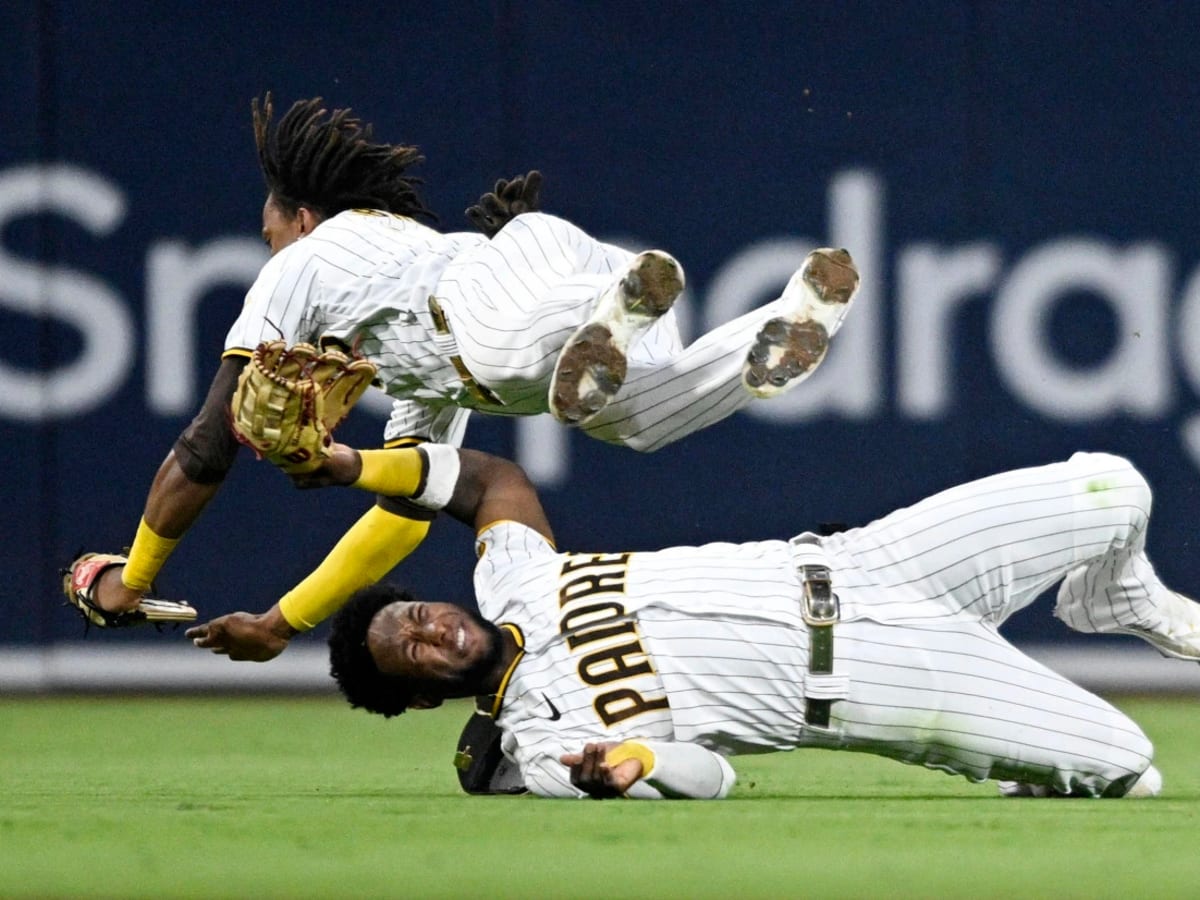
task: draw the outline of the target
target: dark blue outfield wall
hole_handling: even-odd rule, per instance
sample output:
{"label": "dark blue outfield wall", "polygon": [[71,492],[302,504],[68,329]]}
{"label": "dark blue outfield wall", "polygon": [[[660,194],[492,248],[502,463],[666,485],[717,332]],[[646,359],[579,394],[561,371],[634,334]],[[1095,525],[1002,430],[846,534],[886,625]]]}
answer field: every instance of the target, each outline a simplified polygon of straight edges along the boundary
{"label": "dark blue outfield wall", "polygon": [[[220,4],[11,1],[0,6],[2,102],[0,146],[0,444],[10,456],[2,494],[0,644],[28,644],[76,637],[80,623],[58,605],[58,567],[80,547],[119,548],[131,539],[151,477],[215,371],[224,334],[266,253],[257,237],[263,193],[249,126],[249,98],[270,87],[284,103],[316,93],[375,122],[379,137],[422,145],[427,196],[449,230],[468,227],[461,211],[499,176],[541,167],[547,207],[605,238],[673,250],[690,274],[686,309],[693,334],[773,296],[810,247],[829,243],[851,249],[865,278],[858,304],[826,364],[805,388],[648,457],[601,445],[547,421],[474,420],[467,442],[520,459],[540,482],[563,548],[644,549],[666,544],[786,536],[826,521],[863,522],[947,485],[1000,469],[1055,460],[1077,449],[1105,449],[1131,457],[1157,488],[1150,552],[1175,586],[1200,591],[1196,490],[1200,480],[1200,297],[1196,143],[1200,130],[1200,6],[1162,3],[660,3]],[[249,453],[163,573],[160,587],[211,614],[265,607],[305,574],[362,509],[361,495],[298,492]],[[447,519],[396,575],[426,594],[466,600],[472,559],[469,531]],[[1041,609],[1011,628],[1018,640],[1062,640],[1068,632]],[[347,440],[373,445],[385,420],[370,404],[344,426]],[[93,636],[93,640],[183,642],[180,635]]]}

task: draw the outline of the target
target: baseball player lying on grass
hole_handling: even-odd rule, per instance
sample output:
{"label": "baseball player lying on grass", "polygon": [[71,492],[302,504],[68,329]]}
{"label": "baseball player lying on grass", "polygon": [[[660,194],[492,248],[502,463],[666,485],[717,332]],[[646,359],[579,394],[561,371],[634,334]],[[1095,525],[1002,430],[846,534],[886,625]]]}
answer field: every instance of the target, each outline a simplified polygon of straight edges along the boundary
{"label": "baseball player lying on grass", "polygon": [[[432,218],[407,170],[423,159],[415,147],[373,142],[370,128],[343,110],[325,111],[318,99],[296,102],[276,125],[269,94],[252,119],[267,190],[261,232],[273,254],[248,292],[243,310],[226,335],[224,358],[200,412],[176,442],[154,478],[128,557],[90,554],[66,572],[67,599],[98,626],[196,617],[194,609],[142,601],[178,542],[219,489],[239,449],[230,425],[230,401],[252,355],[265,341],[278,345],[264,367],[295,372],[298,363],[281,349],[310,344],[326,356],[318,363],[341,383],[325,400],[330,428],[373,380],[395,400],[383,443],[390,448],[428,440],[460,446],[470,410],[505,415],[552,414],[599,439],[649,452],[727,417],[757,397],[774,397],[804,380],[821,364],[859,285],[854,263],[842,249],[813,251],[776,299],[683,347],[671,307],[685,283],[675,258],[657,249],[635,254],[597,240],[569,222],[540,212],[540,174],[503,181],[467,213],[483,234],[439,232],[417,221]],[[211,622],[206,645],[237,659],[265,661],[282,652],[292,636],[323,621],[356,590],[380,579],[419,545],[429,529],[429,512],[382,497],[341,539],[318,568],[263,614],[236,613]],[[319,457],[302,448],[277,463],[295,474],[319,465]]]}
{"label": "baseball player lying on grass", "polygon": [[349,485],[444,510],[477,529],[475,592],[482,618],[451,603],[421,602],[385,583],[361,591],[335,616],[330,640],[332,671],[350,704],[387,716],[438,705],[447,698],[487,695],[507,754],[519,767],[525,786],[542,796],[723,798],[735,783],[727,756],[814,747],[868,752],[978,780],[997,779],[1007,795],[1154,796],[1162,786],[1151,743],[1135,723],[1101,699],[1035,662],[999,635],[1003,622],[1058,583],[1056,615],[1077,631],[1136,634],[1170,657],[1200,661],[1200,606],[1162,585],[1144,551],[1152,490],[1127,460],[1103,453],[1077,453],[1065,462],[1011,471],[952,488],[867,525],[832,535],[635,552],[563,552],[557,549],[536,492],[517,465],[482,453],[433,444],[401,452],[357,451],[339,444],[308,484]]}

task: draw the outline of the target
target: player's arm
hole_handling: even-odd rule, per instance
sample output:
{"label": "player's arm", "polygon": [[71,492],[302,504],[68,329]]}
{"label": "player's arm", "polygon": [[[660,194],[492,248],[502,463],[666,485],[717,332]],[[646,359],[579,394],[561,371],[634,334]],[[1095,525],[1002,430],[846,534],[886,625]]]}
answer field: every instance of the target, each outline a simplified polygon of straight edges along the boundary
{"label": "player's arm", "polygon": [[103,609],[116,612],[135,608],[180,540],[219,490],[236,457],[239,445],[229,427],[228,405],[247,358],[239,356],[226,356],[212,381],[204,403],[192,421],[179,437],[159,468],[148,492],[142,517],[124,567],[114,567],[103,574],[95,599]]}
{"label": "player's arm", "polygon": [[[587,796],[598,798],[625,797],[635,799],[719,799],[728,795],[737,779],[733,769],[723,757],[695,743],[631,740],[623,742],[589,743],[580,752],[561,755],[560,762],[570,771],[570,784]],[[535,779],[527,779],[537,791]]]}
{"label": "player's arm", "polygon": [[380,580],[421,544],[428,532],[433,515],[427,510],[407,508],[386,498],[380,499],[346,532],[317,568],[264,613],[234,612],[189,629],[186,634],[196,646],[241,661],[265,662],[279,655],[295,635],[313,628],[342,606],[353,593]]}
{"label": "player's arm", "polygon": [[453,517],[479,530],[497,521],[507,520],[526,525],[553,541],[552,532],[534,487],[521,467],[511,461],[479,451],[458,448],[443,444],[428,444],[397,450],[358,450],[336,442],[323,466],[303,480],[306,487],[347,486],[391,497],[404,498],[425,509],[444,510]]}
{"label": "player's arm", "polygon": [[429,519],[417,518],[413,510],[431,518],[440,509],[478,529],[501,519],[523,523],[554,540],[535,490],[520,466],[497,457],[444,444],[423,444],[413,447],[361,451],[336,442],[331,448],[331,455],[317,471],[292,477],[299,487],[348,486],[376,493],[381,499],[339,542],[318,569],[264,614],[232,613],[186,631],[197,647],[228,655],[235,660],[266,661],[281,653],[294,633],[310,628],[337,610],[357,590],[380,580],[425,538]]}
{"label": "player's arm", "polygon": [[[227,656],[236,661],[266,662],[283,652],[294,635],[311,629],[337,611],[353,593],[382,579],[425,540],[436,511],[420,507],[403,498],[376,495],[376,502],[341,538],[316,569],[264,613],[234,612],[189,629],[186,634],[197,647]],[[414,401],[396,401],[387,428],[389,450],[371,452],[398,452],[423,443],[425,439],[403,435],[429,434],[446,441],[461,440],[469,413],[466,409],[434,410]]]}

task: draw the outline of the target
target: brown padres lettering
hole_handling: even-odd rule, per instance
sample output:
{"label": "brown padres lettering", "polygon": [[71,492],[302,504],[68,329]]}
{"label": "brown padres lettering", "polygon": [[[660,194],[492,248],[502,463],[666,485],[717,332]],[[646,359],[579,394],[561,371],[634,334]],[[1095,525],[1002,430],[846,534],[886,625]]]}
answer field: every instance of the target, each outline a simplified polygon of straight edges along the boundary
{"label": "brown padres lettering", "polygon": [[623,600],[631,553],[616,554],[571,555],[562,566],[558,596],[561,613],[559,627],[569,649],[575,652],[585,648],[578,659],[577,672],[583,682],[593,688],[605,688],[594,695],[593,708],[607,727],[648,711],[669,708],[668,699],[638,633],[636,622],[629,614]]}

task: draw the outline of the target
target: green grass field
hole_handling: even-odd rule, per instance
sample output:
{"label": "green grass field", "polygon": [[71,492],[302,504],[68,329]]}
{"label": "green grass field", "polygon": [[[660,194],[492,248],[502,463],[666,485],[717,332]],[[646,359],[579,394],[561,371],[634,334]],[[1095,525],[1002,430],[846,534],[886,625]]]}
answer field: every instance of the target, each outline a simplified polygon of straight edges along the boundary
{"label": "green grass field", "polygon": [[468,797],[460,793],[450,763],[455,738],[470,708],[462,703],[389,721],[351,710],[335,697],[81,697],[0,699],[0,896],[9,897],[930,897],[1193,897],[1200,893],[1200,717],[1195,699],[1116,699],[1154,739],[1165,780],[1164,796],[1148,801],[1004,800],[992,784],[972,785],[964,780],[865,756],[816,751],[736,759],[740,780],[733,797],[721,802],[546,801],[527,797]]}

